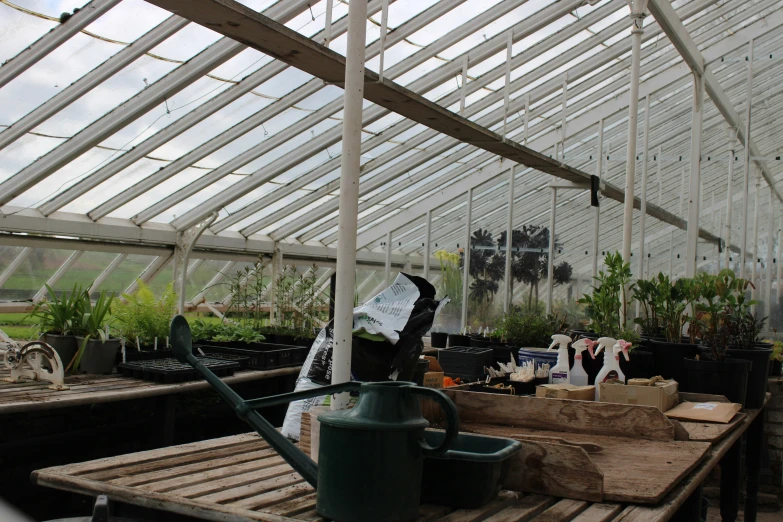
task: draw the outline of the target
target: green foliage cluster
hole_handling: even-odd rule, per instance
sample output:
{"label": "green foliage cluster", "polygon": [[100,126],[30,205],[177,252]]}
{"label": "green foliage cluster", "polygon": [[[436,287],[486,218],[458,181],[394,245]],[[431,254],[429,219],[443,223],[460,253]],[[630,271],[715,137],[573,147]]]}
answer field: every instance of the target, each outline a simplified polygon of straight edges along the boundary
{"label": "green foliage cluster", "polygon": [[564,332],[567,327],[567,323],[563,317],[553,314],[542,314],[535,312],[530,312],[513,305],[499,320],[495,334],[517,346],[524,347],[547,347],[550,343],[552,334]]}
{"label": "green foliage cluster", "polygon": [[131,294],[122,294],[124,302],[120,301],[113,311],[113,317],[116,321],[116,329],[120,337],[131,343],[135,343],[137,338],[142,345],[152,345],[157,337],[160,344],[168,337],[170,322],[176,311],[177,303],[177,296],[173,288],[173,283],[169,283],[159,298],[157,298],[151,288],[141,280],[137,280],[137,290]]}
{"label": "green foliage cluster", "polygon": [[602,271],[596,276],[592,294],[586,294],[577,302],[586,306],[586,314],[589,320],[589,328],[600,335],[619,338],[621,333],[627,331],[627,325],[621,323],[621,310],[623,310],[623,317],[627,317],[628,302],[627,293],[633,291],[636,286],[631,282],[632,274],[629,263],[624,263],[620,252],[607,254],[604,262],[606,271]]}
{"label": "green foliage cluster", "polygon": [[194,341],[242,342],[247,343],[261,342],[266,339],[262,334],[251,326],[232,323],[228,322],[216,323],[207,322],[202,319],[197,319],[191,323],[191,334]]}

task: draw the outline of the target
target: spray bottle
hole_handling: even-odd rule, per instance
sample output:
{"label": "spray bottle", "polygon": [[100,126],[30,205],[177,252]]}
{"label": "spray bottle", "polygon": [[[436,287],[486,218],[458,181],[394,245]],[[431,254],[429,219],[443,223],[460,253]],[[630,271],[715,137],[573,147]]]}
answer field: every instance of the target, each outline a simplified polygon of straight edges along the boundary
{"label": "spray bottle", "polygon": [[571,342],[571,337],[564,335],[556,334],[552,336],[553,343],[549,346],[548,351],[559,344],[558,353],[558,357],[556,365],[550,369],[549,378],[549,384],[570,384],[570,372],[568,356],[568,346]]}
{"label": "spray bottle", "polygon": [[[600,401],[600,383],[605,382],[611,379],[617,379],[624,383],[626,379],[620,368],[619,361],[619,354],[622,352],[626,360],[629,361],[628,350],[632,343],[621,340],[617,341],[611,338],[600,338],[599,341],[599,347],[595,354],[600,352],[602,349],[606,348],[604,355],[604,363],[602,368],[597,375],[595,380],[596,392],[596,401]],[[609,346],[612,346],[612,356],[608,352]],[[606,342],[601,342],[602,339]]]}
{"label": "spray bottle", "polygon": [[583,367],[582,359],[583,359],[582,353],[586,350],[588,350],[590,357],[594,359],[593,347],[597,344],[595,341],[586,338],[582,338],[573,343],[572,346],[575,350],[574,363],[573,367],[570,372],[570,383],[577,386],[588,386],[588,376]]}

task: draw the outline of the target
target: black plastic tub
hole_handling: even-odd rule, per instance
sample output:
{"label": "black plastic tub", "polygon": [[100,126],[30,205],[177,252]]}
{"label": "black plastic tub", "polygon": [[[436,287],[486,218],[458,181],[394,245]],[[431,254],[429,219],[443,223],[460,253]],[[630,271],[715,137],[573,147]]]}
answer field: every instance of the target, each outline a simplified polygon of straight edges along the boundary
{"label": "black plastic tub", "polygon": [[751,362],[743,359],[736,359],[728,357],[723,361],[684,359],[684,365],[688,374],[689,392],[722,395],[728,398],[732,403],[746,404],[746,392],[748,385],[748,379],[751,368]]}
{"label": "black plastic tub", "polygon": [[697,392],[690,385],[688,378],[689,372],[685,369],[685,358],[692,359],[698,354],[698,346],[693,344],[661,342],[649,339],[642,341],[642,346],[645,351],[653,353],[653,362],[654,376],[660,375],[665,379],[673,379],[678,382],[680,391],[693,392]]}
{"label": "black plastic tub", "polygon": [[[421,502],[425,503],[449,506],[462,509],[476,509],[495,499],[500,491],[508,472],[511,458],[522,449],[522,444],[515,440],[459,433],[449,451],[439,457],[425,457],[423,465]],[[435,431],[425,431],[425,439],[430,446],[439,445],[445,436],[445,432]]]}
{"label": "black plastic tub", "polygon": [[216,346],[209,344],[211,345],[205,345],[195,346],[194,349],[200,348],[208,357],[211,354],[227,354],[247,357],[248,360],[246,368],[256,370],[266,370],[266,352],[254,350],[220,346]]}
{"label": "black plastic tub", "polygon": [[494,343],[490,339],[483,337],[470,337],[470,346],[480,348],[487,348],[491,347]]}
{"label": "black plastic tub", "polygon": [[781,377],[781,371],[783,368],[783,362],[775,360],[771,360],[769,368],[769,377]]}
{"label": "black plastic tub", "polygon": [[444,332],[430,332],[431,348],[446,348],[449,334]]}
{"label": "black plastic tub", "polygon": [[636,378],[650,378],[654,376],[654,358],[652,353],[644,350],[634,349],[629,354],[629,361],[626,361],[624,357],[620,356],[620,366],[621,370],[627,379]]}
{"label": "black plastic tub", "polygon": [[470,337],[466,335],[452,334],[448,334],[448,347],[467,347],[471,346],[471,341]]}
{"label": "black plastic tub", "polygon": [[443,370],[447,376],[459,375],[474,380],[480,378],[484,373],[484,367],[488,367],[492,365],[494,361],[493,350],[489,348],[457,347],[442,349],[438,351],[438,360]]}
{"label": "black plastic tub", "polygon": [[748,350],[740,349],[728,349],[728,354],[731,358],[742,359],[751,361],[752,365],[748,378],[747,390],[745,406],[750,409],[757,409],[763,406],[768,385],[770,356],[772,352],[772,348],[760,347]]}

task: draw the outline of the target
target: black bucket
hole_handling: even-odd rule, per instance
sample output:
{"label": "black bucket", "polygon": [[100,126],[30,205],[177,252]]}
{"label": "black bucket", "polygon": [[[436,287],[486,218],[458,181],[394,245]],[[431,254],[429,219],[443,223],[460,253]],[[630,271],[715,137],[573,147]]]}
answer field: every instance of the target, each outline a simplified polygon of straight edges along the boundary
{"label": "black bucket", "polygon": [[446,348],[447,344],[448,334],[444,332],[430,332],[431,346],[433,348]]}
{"label": "black bucket", "polygon": [[649,378],[654,376],[654,358],[652,353],[644,350],[634,349],[629,354],[629,362],[622,355],[620,358],[620,367],[626,379],[637,378]]}
{"label": "black bucket", "polygon": [[645,351],[652,353],[653,359],[653,376],[659,375],[666,379],[673,379],[678,382],[680,391],[689,391],[696,392],[690,386],[687,379],[689,374],[685,367],[684,362],[686,358],[694,358],[698,352],[698,346],[691,344],[661,342],[653,340],[643,340],[642,345]]}
{"label": "black bucket", "polygon": [[745,407],[752,409],[758,409],[763,406],[767,389],[770,358],[772,352],[771,348],[760,347],[749,350],[743,349],[729,349],[728,353],[731,358],[748,360],[752,362],[752,366],[748,377],[748,381]]}
{"label": "black bucket", "polygon": [[751,370],[751,362],[743,359],[728,358],[723,361],[688,359],[683,360],[688,375],[689,391],[696,393],[722,395],[728,398],[731,402],[745,405],[746,393],[748,386],[748,376]]}
{"label": "black bucket", "polygon": [[470,337],[466,335],[452,334],[448,334],[448,347],[471,347],[471,341]]}

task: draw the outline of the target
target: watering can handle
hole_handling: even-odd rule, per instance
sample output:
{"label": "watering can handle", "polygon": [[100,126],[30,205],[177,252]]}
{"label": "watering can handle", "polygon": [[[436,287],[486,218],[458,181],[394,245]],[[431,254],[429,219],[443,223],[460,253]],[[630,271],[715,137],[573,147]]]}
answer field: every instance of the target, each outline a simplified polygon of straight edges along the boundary
{"label": "watering can handle", "polygon": [[422,387],[414,387],[411,393],[430,398],[438,402],[445,413],[447,418],[447,426],[445,436],[441,444],[435,447],[431,447],[422,439],[420,442],[424,456],[436,456],[444,454],[450,447],[454,441],[459,431],[459,422],[458,413],[454,404],[448,396],[441,392],[435,389]]}

